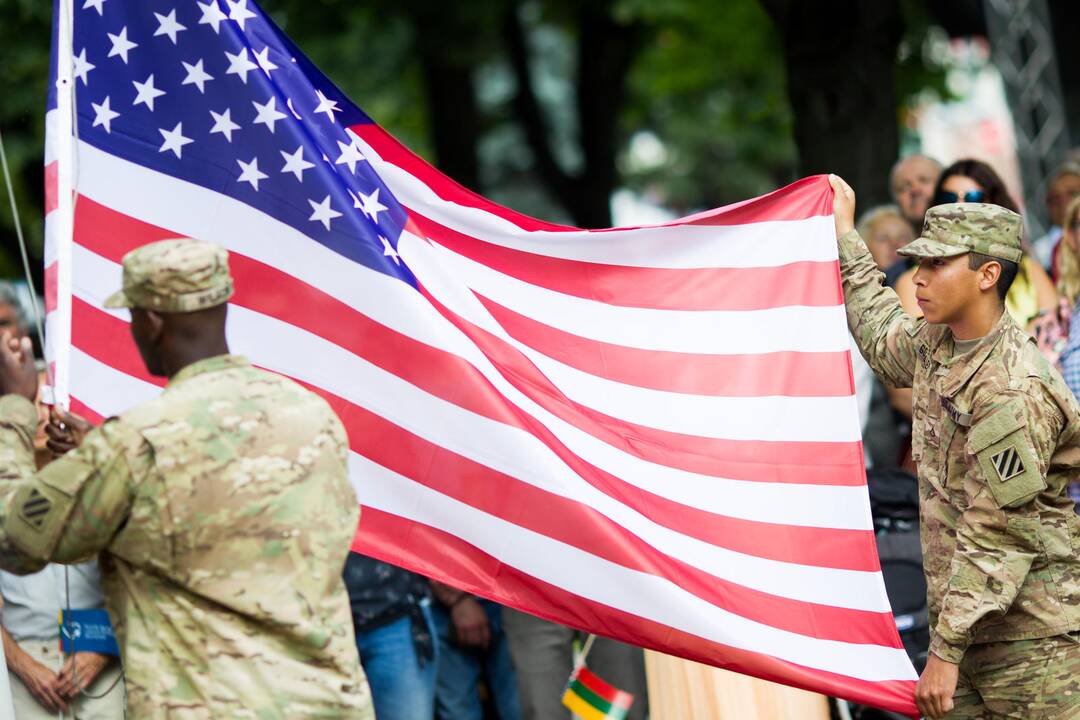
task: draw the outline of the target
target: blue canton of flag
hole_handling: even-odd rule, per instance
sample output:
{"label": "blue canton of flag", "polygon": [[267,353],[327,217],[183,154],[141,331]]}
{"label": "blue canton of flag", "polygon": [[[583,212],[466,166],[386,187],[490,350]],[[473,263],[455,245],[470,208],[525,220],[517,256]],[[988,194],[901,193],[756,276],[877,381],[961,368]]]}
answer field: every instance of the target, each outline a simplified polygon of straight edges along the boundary
{"label": "blue canton of flag", "polygon": [[352,260],[415,284],[397,254],[397,243],[407,215],[369,165],[349,126],[371,122],[293,44],[255,5],[247,0],[181,0],[177,2],[132,0],[75,0],[73,47],[79,139],[111,154],[232,197],[254,207]]}

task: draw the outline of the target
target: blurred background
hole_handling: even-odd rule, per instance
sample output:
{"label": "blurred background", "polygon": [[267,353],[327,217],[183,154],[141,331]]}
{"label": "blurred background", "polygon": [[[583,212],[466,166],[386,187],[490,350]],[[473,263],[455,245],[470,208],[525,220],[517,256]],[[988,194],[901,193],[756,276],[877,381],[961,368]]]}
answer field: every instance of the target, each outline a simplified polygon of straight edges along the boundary
{"label": "blurred background", "polygon": [[[889,200],[888,170],[900,155],[923,151],[945,163],[969,155],[992,163],[1027,208],[1030,236],[1039,236],[1047,226],[1043,198],[1046,178],[1080,139],[1080,48],[1067,29],[1080,27],[1080,3],[1062,0],[814,0],[459,0],[262,0],[262,5],[311,58],[367,113],[417,152],[464,185],[513,208],[544,219],[587,227],[650,223],[762,194],[808,174],[837,171],[855,187],[863,209]],[[35,267],[41,267],[43,114],[48,62],[51,3],[46,0],[0,0],[0,121]],[[7,202],[0,204],[0,276],[19,275],[12,220]]]}

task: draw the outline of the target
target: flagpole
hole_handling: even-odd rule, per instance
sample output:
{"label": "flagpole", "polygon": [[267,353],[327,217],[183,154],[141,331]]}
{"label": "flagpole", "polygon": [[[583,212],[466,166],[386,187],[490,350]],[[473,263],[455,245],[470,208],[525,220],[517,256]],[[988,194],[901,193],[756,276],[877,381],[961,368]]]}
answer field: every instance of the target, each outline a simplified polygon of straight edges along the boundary
{"label": "flagpole", "polygon": [[75,200],[74,193],[74,182],[76,158],[75,79],[73,75],[73,0],[58,0],[57,33],[56,121],[47,135],[46,142],[54,151],[57,170],[57,205],[48,227],[46,242],[46,263],[51,259],[55,264],[56,286],[56,305],[49,319],[46,338],[47,362],[52,368],[52,402],[64,408],[69,406],[69,399],[72,295],[71,290],[71,271]]}

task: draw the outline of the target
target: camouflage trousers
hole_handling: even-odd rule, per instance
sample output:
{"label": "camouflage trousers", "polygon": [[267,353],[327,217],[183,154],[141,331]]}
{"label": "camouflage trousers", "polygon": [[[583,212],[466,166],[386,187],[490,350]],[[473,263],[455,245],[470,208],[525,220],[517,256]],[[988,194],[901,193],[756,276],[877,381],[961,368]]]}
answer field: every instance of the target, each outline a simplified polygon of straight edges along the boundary
{"label": "camouflage trousers", "polygon": [[1014,718],[1027,720],[1048,719],[1080,719],[1080,633],[1046,638],[1005,642],[982,643],[970,646],[961,663],[958,685],[954,698],[955,709],[947,715],[947,719],[995,720],[999,718]]}

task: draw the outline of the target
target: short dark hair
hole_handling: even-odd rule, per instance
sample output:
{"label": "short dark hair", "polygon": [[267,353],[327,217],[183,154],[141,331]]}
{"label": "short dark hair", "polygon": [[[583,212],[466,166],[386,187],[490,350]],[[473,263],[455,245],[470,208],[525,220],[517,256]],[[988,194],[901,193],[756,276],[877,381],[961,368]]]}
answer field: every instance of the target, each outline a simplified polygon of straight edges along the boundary
{"label": "short dark hair", "polygon": [[1002,267],[996,287],[999,299],[1003,302],[1019,270],[1019,265],[1015,262],[975,252],[968,252],[969,269],[976,271],[989,262],[996,262]]}

